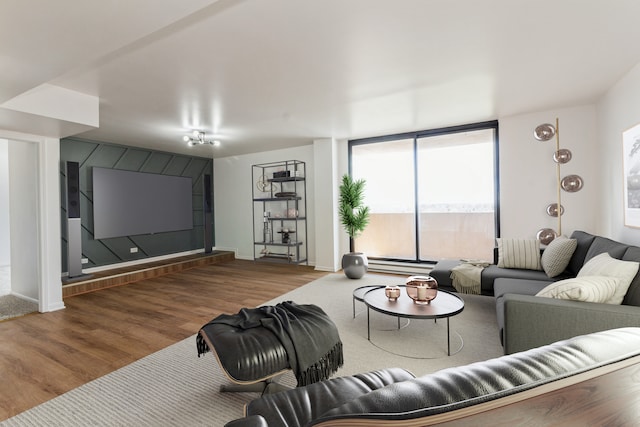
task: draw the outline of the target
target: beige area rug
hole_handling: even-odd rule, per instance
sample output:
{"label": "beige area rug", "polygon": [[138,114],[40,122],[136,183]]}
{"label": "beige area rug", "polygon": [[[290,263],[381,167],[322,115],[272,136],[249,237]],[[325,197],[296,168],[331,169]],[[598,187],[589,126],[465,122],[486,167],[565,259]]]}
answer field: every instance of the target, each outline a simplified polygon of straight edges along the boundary
{"label": "beige area rug", "polygon": [[0,321],[18,317],[38,311],[38,305],[37,303],[20,298],[13,295],[0,296]]}
{"label": "beige area rug", "polygon": [[[243,405],[259,395],[252,393],[220,393],[218,389],[226,381],[212,354],[197,358],[195,335],[189,338],[64,394],[1,423],[2,427],[31,426],[222,426],[229,421],[242,416]],[[451,319],[452,348],[457,349],[463,341],[464,345],[458,353],[450,357],[446,356],[446,321],[413,321],[398,331],[396,319],[377,313],[372,314],[372,337],[375,345],[367,340],[366,322],[367,316],[362,303],[356,303],[357,316],[353,318],[352,292],[356,287],[373,284],[401,284],[403,279],[380,275],[370,274],[359,280],[351,280],[340,274],[331,274],[265,304],[291,300],[300,304],[313,303],[323,308],[338,326],[345,350],[345,366],[338,371],[338,376],[399,365],[419,375],[502,355],[502,349],[499,345],[493,298],[473,295],[461,295],[465,301],[465,310]],[[420,359],[393,354],[380,348],[392,349],[395,353],[434,358]],[[287,375],[280,381],[291,386],[296,382],[292,375]]]}

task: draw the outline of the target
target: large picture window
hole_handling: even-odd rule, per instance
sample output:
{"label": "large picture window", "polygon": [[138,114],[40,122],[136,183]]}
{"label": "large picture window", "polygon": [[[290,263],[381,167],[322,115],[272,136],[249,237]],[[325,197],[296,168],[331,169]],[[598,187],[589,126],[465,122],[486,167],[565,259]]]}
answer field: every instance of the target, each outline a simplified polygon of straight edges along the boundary
{"label": "large picture window", "polygon": [[369,258],[417,262],[434,261],[445,258],[462,258],[492,260],[498,221],[498,157],[497,121],[478,124],[389,136],[350,141],[349,145],[351,173],[355,179],[366,179],[365,202],[371,209],[371,222],[362,235],[355,240],[355,250],[365,252]]}

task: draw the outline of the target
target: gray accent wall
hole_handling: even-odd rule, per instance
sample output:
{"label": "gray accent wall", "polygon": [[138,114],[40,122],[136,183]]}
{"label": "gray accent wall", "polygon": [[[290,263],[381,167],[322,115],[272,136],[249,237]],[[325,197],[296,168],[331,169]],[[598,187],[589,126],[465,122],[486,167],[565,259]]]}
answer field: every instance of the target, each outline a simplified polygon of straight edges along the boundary
{"label": "gray accent wall", "polygon": [[[213,160],[209,158],[182,155],[114,144],[85,140],[77,138],[67,138],[60,141],[60,184],[61,206],[62,271],[67,273],[67,238],[66,185],[65,166],[67,161],[79,162],[80,169],[80,191],[82,250],[82,257],[88,259],[88,263],[82,264],[83,268],[99,267],[171,254],[204,249],[203,176],[208,173],[213,177]],[[193,188],[193,229],[161,233],[120,237],[96,240],[93,235],[93,206],[92,167],[98,167],[192,178]],[[131,253],[132,247],[138,248],[138,253]],[[212,214],[210,229],[214,231]],[[215,247],[215,235],[211,239]]]}

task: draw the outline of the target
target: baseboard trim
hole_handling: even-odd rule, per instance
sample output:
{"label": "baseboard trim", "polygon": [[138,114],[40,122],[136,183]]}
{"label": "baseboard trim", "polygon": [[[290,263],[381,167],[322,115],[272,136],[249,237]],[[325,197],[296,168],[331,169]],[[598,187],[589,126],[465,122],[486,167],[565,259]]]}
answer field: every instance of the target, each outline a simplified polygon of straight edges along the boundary
{"label": "baseboard trim", "polygon": [[413,275],[420,274],[428,274],[434,266],[430,264],[410,264],[404,263],[382,262],[369,260],[368,271],[373,272],[381,272]]}
{"label": "baseboard trim", "polygon": [[201,253],[185,257],[173,258],[163,261],[158,261],[151,263],[139,264],[125,268],[118,268],[94,274],[92,278],[83,281],[68,283],[63,283],[62,289],[64,298],[112,287],[118,286],[177,272],[196,267],[231,261],[235,258],[234,253],[225,251],[214,251],[209,254]]}

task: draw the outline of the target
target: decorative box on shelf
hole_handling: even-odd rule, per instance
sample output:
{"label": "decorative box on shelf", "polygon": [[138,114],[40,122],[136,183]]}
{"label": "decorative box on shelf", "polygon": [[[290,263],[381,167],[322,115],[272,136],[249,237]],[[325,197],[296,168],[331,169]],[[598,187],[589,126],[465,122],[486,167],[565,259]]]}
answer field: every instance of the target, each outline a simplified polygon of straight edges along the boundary
{"label": "decorative box on shelf", "polygon": [[290,171],[288,170],[284,170],[286,171],[279,171],[273,172],[273,177],[274,179],[281,178],[290,177],[291,175]]}

